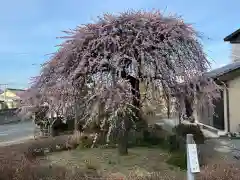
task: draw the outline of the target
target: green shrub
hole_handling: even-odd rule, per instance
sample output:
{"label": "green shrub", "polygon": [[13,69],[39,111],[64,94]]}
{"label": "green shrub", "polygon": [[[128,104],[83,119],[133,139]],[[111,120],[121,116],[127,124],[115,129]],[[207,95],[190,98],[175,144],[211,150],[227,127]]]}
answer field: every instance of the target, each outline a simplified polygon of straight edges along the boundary
{"label": "green shrub", "polygon": [[138,131],[131,131],[129,134],[129,145],[132,146],[166,146],[167,144],[165,141],[166,139],[169,135],[169,133],[162,129],[163,128],[159,125],[155,125],[155,124],[149,126],[140,132]]}
{"label": "green shrub", "polygon": [[167,161],[166,162],[171,165],[178,167],[183,170],[186,170],[187,168],[187,164],[186,153],[182,151],[179,151],[179,152],[171,154],[171,155]]}
{"label": "green shrub", "polygon": [[163,139],[156,136],[156,134],[151,132],[152,131],[146,130],[142,132],[138,132],[132,133],[131,132],[128,144],[130,147],[137,146],[139,146],[146,147],[159,145],[163,143]]}
{"label": "green shrub", "polygon": [[176,135],[181,137],[185,139],[184,140],[186,139],[186,135],[189,134],[193,134],[193,137],[196,144],[203,144],[205,140],[205,138],[199,126],[188,124],[180,124],[175,128],[176,134]]}
{"label": "green shrub", "polygon": [[180,144],[179,140],[176,135],[171,135],[167,137],[168,149],[170,152],[176,151],[180,149]]}
{"label": "green shrub", "polygon": [[90,148],[91,147],[93,142],[93,138],[87,135],[82,135],[84,136],[81,136],[79,140],[79,144],[78,147],[81,148]]}
{"label": "green shrub", "polygon": [[143,139],[147,144],[152,145],[157,145],[159,143],[158,140],[157,136],[155,135],[156,134],[148,130],[145,130],[143,133],[143,138],[145,139]]}

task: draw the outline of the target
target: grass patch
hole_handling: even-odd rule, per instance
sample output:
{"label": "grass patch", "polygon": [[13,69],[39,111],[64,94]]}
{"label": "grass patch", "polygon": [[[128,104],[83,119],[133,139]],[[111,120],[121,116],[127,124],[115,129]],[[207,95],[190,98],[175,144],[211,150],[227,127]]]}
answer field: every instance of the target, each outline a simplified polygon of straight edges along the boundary
{"label": "grass patch", "polygon": [[165,162],[169,157],[168,153],[158,148],[137,147],[135,148],[130,148],[128,156],[118,156],[116,149],[99,149],[101,148],[76,150],[54,153],[50,154],[46,159],[48,163],[67,167],[71,168],[73,167],[77,167],[81,169],[95,169],[100,172],[113,173],[121,173],[127,175],[132,172],[137,170],[143,172],[161,172],[173,175],[174,173],[181,177],[184,176],[185,173],[178,168],[174,168],[169,165]]}

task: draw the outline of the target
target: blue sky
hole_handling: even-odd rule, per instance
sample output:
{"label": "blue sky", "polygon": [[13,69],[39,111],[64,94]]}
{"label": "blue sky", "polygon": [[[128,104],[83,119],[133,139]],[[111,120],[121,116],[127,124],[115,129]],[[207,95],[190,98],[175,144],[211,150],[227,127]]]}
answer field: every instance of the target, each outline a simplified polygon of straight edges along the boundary
{"label": "blue sky", "polygon": [[141,9],[146,10],[158,9],[164,11],[167,16],[169,13],[181,15],[186,22],[192,23],[196,30],[204,34],[203,42],[204,48],[209,57],[214,61],[213,68],[221,66],[230,62],[230,45],[222,40],[223,38],[240,27],[239,19],[239,13],[240,1],[232,0],[231,3],[224,0],[203,0],[199,1],[187,0],[96,0],[23,0],[11,0],[5,1],[1,0],[0,11],[0,60],[1,64],[0,69],[0,84],[9,83],[9,87],[22,88],[27,87],[30,78],[38,74],[41,62],[42,63],[48,59],[46,54],[54,52],[56,49],[55,45],[59,44],[60,40],[55,38],[63,35],[61,31],[76,27],[78,25],[87,23],[93,21],[98,16],[103,14],[104,12],[115,13],[131,9],[137,10]]}

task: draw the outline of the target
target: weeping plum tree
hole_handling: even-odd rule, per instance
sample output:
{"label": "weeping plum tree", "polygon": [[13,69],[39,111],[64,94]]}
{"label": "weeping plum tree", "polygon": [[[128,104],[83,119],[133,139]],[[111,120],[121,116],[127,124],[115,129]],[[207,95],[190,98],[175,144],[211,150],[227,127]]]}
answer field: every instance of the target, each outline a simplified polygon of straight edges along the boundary
{"label": "weeping plum tree", "polygon": [[[76,114],[76,103],[85,105],[83,102],[86,102],[86,98],[88,93],[88,88],[85,83],[80,87],[75,84],[74,88],[71,83],[69,83],[67,79],[61,76],[57,72],[57,65],[55,62],[55,58],[59,56],[59,54],[55,55],[54,55],[51,60],[43,65],[40,75],[32,79],[32,85],[23,95],[23,100],[21,103],[21,107],[19,113],[20,115],[25,116],[29,114],[32,115],[38,112],[42,114],[46,119],[46,113],[53,112],[57,115],[72,119],[77,116],[80,112],[78,111]],[[40,112],[47,107],[48,111]],[[40,121],[44,120],[43,118],[39,118]],[[85,114],[82,111],[81,114]],[[91,79],[90,77],[88,81]],[[84,109],[79,109],[80,110]]]}
{"label": "weeping plum tree", "polygon": [[[120,154],[127,154],[127,143],[129,130],[135,126],[136,119],[141,119],[140,108],[141,110],[142,99],[147,99],[150,103],[157,98],[153,93],[159,91],[161,96],[170,97],[174,95],[176,98],[176,104],[181,110],[183,105],[182,99],[198,93],[199,102],[203,103],[217,97],[218,86],[210,79],[202,75],[209,67],[209,63],[203,51],[198,35],[191,25],[183,22],[183,20],[177,17],[165,17],[159,12],[130,11],[116,15],[106,14],[99,18],[96,22],[80,26],[73,30],[66,32],[65,40],[59,50],[43,68],[41,75],[35,82],[33,88],[40,92],[41,96],[42,102],[49,99],[49,92],[54,100],[47,102],[53,106],[59,103],[62,107],[69,103],[70,107],[76,97],[80,97],[80,91],[84,86],[89,88],[87,93],[81,97],[84,108],[86,126],[94,122],[99,124],[101,128],[107,128],[109,134],[113,132],[117,131],[117,137],[119,150]],[[145,97],[140,97],[140,91],[139,86],[140,82],[146,90]],[[88,81],[91,76],[92,84]]]}

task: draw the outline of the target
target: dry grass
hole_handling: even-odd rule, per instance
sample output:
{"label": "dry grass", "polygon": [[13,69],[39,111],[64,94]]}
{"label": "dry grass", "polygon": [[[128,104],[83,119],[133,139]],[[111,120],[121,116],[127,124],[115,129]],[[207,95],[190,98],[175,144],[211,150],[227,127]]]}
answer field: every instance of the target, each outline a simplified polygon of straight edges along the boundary
{"label": "dry grass", "polygon": [[64,135],[66,136],[51,137],[40,139],[34,140],[30,140],[20,144],[15,144],[7,146],[0,147],[0,153],[4,153],[9,152],[13,153],[22,154],[26,156],[28,158],[35,158],[35,156],[43,155],[43,152],[47,149],[50,151],[56,151],[57,146],[61,146],[61,150],[62,148],[63,150],[66,145],[66,142],[69,136],[68,136]]}
{"label": "dry grass", "polygon": [[[0,179],[3,180],[13,179],[20,180],[33,180],[38,179],[39,176],[47,176],[42,173],[46,171],[43,171],[41,167],[40,169],[40,165],[36,157],[36,156],[41,155],[43,155],[43,152],[46,148],[51,149],[56,148],[56,145],[64,144],[66,142],[67,136],[59,136],[61,137],[54,138],[50,138],[35,140],[31,140],[24,143],[7,146],[0,147]],[[54,172],[54,168],[50,170]]]}
{"label": "dry grass", "polygon": [[[34,141],[30,141],[22,144],[18,144],[0,148],[0,180],[35,180],[39,179],[46,180],[63,180],[67,179],[74,180],[87,180],[91,179],[106,180],[118,180],[123,179],[130,180],[158,180],[156,179],[170,180],[179,179],[179,174],[184,174],[180,171],[176,175],[176,171],[170,170],[168,166],[163,162],[168,155],[165,153],[161,153],[160,149],[154,149],[142,148],[130,149],[130,152],[128,156],[120,157],[117,156],[116,150],[112,149],[94,149],[76,150],[53,153],[47,158],[53,163],[49,164],[44,160],[40,162],[41,157],[35,158],[40,154],[34,154],[34,149],[38,149],[53,148],[57,145],[61,144],[66,146],[66,141],[69,140],[68,136],[61,136],[61,137],[41,139]],[[153,171],[159,171],[162,173],[156,173],[148,174]],[[61,160],[53,162],[57,158]],[[76,140],[76,137],[72,138]]]}
{"label": "dry grass", "polygon": [[[129,149],[129,155],[118,157],[116,149],[77,149],[69,151],[55,152],[46,156],[36,158],[39,154],[34,153],[34,149],[44,149],[47,147],[53,151],[56,145],[66,146],[69,140],[68,136],[59,136],[61,137],[41,139],[35,141],[31,141],[21,144],[4,147],[0,147],[0,180],[36,180],[40,179],[45,180],[63,180],[67,179],[74,180],[88,180],[92,179],[101,180],[185,180],[186,173],[165,163],[169,156],[169,154],[157,148],[145,148],[141,147]],[[240,163],[231,162],[227,159],[213,159],[207,166],[203,167],[201,171],[197,176],[197,180],[240,180]],[[75,142],[79,137],[75,137],[70,138],[70,142]]]}
{"label": "dry grass", "polygon": [[183,179],[185,174],[184,172],[165,163],[169,156],[167,153],[157,148],[148,148],[140,147],[138,148],[133,148],[129,149],[129,155],[125,156],[118,156],[116,149],[78,149],[67,152],[54,153],[48,156],[47,157],[45,162],[55,165],[72,168],[75,167],[79,168],[83,170],[89,169],[93,169],[105,174],[113,173],[119,173],[125,176],[132,172],[138,171],[140,173],[147,174],[153,172],[161,172],[162,175],[171,175],[171,177],[179,177],[179,179]]}
{"label": "dry grass", "polygon": [[240,180],[240,166],[239,162],[233,162],[226,159],[219,159],[214,162],[213,161],[201,169],[201,172],[198,174],[197,179],[198,180]]}

